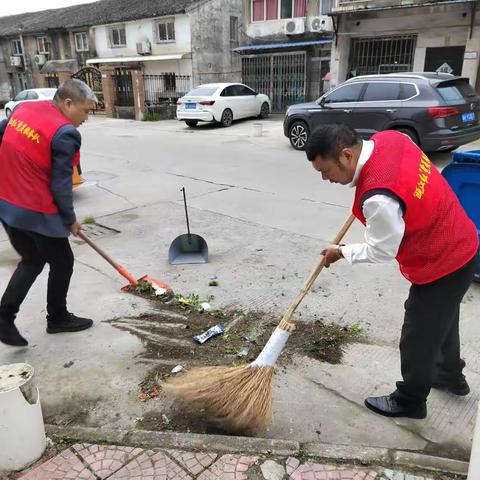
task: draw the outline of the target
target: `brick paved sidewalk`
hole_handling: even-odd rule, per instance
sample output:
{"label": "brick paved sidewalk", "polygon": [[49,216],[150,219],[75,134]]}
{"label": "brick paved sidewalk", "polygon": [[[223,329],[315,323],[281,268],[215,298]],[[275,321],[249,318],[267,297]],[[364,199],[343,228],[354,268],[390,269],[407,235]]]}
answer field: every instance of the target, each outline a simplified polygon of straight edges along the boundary
{"label": "brick paved sidewalk", "polygon": [[209,480],[339,480],[432,480],[426,478],[380,468],[363,468],[344,465],[332,465],[316,463],[310,460],[302,462],[292,456],[278,459],[267,459],[261,456],[247,456],[227,454],[218,454],[214,452],[191,452],[171,449],[145,450],[140,448],[86,444],[76,444],[43,463],[37,465],[26,471],[11,477],[20,480],[139,480],[186,480],[190,479]]}

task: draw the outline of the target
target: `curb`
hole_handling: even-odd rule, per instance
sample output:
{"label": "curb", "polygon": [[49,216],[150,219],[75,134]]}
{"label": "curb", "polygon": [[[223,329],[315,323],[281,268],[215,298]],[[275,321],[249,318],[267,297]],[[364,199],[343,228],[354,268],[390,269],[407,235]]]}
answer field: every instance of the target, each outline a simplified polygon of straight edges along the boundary
{"label": "curb", "polygon": [[169,432],[143,431],[139,430],[125,431],[106,428],[79,427],[81,426],[65,427],[53,425],[46,425],[46,430],[48,434],[86,443],[103,443],[151,448],[167,448],[189,450],[211,450],[219,452],[243,454],[245,453],[284,456],[294,456],[303,455],[345,463],[391,465],[444,473],[467,475],[468,471],[468,463],[462,461],[408,451],[366,446],[356,446],[325,444],[314,442],[301,443],[296,441],[269,439],[249,437]]}
{"label": "curb", "polygon": [[70,427],[63,427],[51,425],[46,425],[46,430],[49,435],[57,435],[68,439],[90,443],[107,443],[119,445],[136,446],[147,448],[173,448],[193,450],[212,450],[227,453],[258,453],[267,455],[294,456],[300,454],[300,443],[295,441],[267,439],[248,437],[201,434],[169,432],[143,431],[139,430],[125,432],[119,430],[76,426]]}

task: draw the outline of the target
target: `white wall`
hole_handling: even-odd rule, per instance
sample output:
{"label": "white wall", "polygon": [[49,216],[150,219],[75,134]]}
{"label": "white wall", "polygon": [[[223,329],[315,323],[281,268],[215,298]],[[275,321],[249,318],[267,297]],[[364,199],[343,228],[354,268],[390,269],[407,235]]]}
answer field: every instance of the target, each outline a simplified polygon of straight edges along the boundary
{"label": "white wall", "polygon": [[273,35],[285,35],[285,19],[281,20],[271,20],[265,21],[251,22],[246,25],[246,35],[252,38],[268,36]]}
{"label": "white wall", "polygon": [[178,75],[187,75],[192,76],[192,63],[191,59],[181,59],[183,60],[159,61],[152,61],[144,62],[144,73],[148,75],[156,75],[169,72],[168,73],[172,72]]}
{"label": "white wall", "polygon": [[155,23],[155,19],[145,19],[124,23],[126,34],[126,47],[110,47],[108,37],[109,25],[102,25],[93,27],[95,34],[95,46],[98,57],[110,57],[133,56],[137,56],[136,43],[147,40],[151,41],[152,49],[152,55],[158,55],[172,53],[185,53],[191,51],[190,18],[186,15],[175,15],[175,42],[169,43],[155,43],[155,37],[154,33]]}
{"label": "white wall", "polygon": [[[478,83],[478,75],[480,63],[480,26],[477,26],[473,32],[472,38],[467,41],[466,48],[466,52],[472,54],[476,51],[476,58],[465,58],[463,64],[462,75],[467,77],[471,79],[475,77]],[[476,83],[470,82],[474,85]]]}

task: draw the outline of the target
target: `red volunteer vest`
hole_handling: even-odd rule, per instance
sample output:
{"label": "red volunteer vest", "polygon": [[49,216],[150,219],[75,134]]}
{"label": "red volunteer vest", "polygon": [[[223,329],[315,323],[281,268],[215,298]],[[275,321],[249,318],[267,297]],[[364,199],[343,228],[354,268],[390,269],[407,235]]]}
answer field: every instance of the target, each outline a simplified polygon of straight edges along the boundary
{"label": "red volunteer vest", "polygon": [[[0,198],[14,205],[29,210],[49,214],[57,214],[58,210],[50,188],[52,164],[51,151],[51,142],[56,132],[63,126],[71,123],[51,101],[40,101],[24,103],[15,109],[6,127],[0,147]],[[72,159],[73,166],[78,165],[80,158],[79,150]]]}
{"label": "red volunteer vest", "polygon": [[383,131],[371,137],[375,144],[374,151],[361,170],[357,184],[352,212],[363,224],[367,223],[362,211],[363,200],[369,191],[380,189],[389,190],[404,202],[405,210],[404,218],[405,226],[405,233],[396,257],[403,275],[414,284],[424,284],[434,281],[455,271],[471,260],[478,250],[478,235],[475,225],[468,217],[448,184],[428,158],[406,135],[393,131]]}

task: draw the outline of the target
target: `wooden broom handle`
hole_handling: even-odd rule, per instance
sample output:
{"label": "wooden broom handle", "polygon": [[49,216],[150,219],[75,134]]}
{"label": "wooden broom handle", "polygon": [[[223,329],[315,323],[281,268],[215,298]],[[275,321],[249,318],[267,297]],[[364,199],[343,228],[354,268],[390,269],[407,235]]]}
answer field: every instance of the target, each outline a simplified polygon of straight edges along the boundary
{"label": "wooden broom handle", "polygon": [[[325,256],[322,255],[322,257],[320,261],[316,267],[312,272],[306,281],[303,287],[291,305],[282,318],[282,322],[291,322],[293,315],[300,304],[310,289],[325,265]],[[352,213],[348,218],[339,232],[331,244],[339,244],[349,229],[355,219]]]}
{"label": "wooden broom handle", "polygon": [[115,269],[116,269],[118,273],[128,280],[131,285],[138,285],[138,281],[121,265],[117,263],[104,251],[85,234],[81,231],[76,235],[84,241],[102,257]]}
{"label": "wooden broom handle", "polygon": [[85,234],[81,231],[79,231],[77,235],[80,238],[99,254],[101,256],[112,266],[116,269],[118,270],[119,266],[115,261]]}

